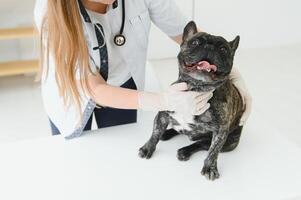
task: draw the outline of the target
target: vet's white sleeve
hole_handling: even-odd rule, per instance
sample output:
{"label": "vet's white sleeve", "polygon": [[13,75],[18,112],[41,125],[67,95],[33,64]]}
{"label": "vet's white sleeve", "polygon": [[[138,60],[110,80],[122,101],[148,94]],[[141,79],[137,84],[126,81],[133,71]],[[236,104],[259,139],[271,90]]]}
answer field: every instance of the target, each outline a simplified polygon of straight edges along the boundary
{"label": "vet's white sleeve", "polygon": [[146,3],[149,10],[150,16],[153,23],[157,26],[165,33],[169,36],[172,37],[177,36],[183,34],[184,29],[189,20],[180,10],[179,8],[176,4],[174,0],[145,0]]}

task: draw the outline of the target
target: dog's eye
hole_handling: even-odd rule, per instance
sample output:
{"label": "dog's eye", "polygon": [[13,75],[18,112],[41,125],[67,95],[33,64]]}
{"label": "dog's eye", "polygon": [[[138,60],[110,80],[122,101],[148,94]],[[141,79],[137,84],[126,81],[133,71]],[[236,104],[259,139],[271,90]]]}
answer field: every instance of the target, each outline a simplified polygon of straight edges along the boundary
{"label": "dog's eye", "polygon": [[221,52],[226,54],[228,52],[227,48],[223,46],[223,47],[220,48],[220,50]]}
{"label": "dog's eye", "polygon": [[200,45],[200,41],[197,39],[194,40],[190,42],[190,46],[195,47],[199,45]]}

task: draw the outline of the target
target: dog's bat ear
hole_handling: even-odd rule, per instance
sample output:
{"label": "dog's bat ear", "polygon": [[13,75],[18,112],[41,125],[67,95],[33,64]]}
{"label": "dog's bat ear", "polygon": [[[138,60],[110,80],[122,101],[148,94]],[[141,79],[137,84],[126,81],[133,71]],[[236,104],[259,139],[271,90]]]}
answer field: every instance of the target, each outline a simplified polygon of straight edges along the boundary
{"label": "dog's bat ear", "polygon": [[183,41],[184,41],[191,37],[195,34],[197,33],[197,27],[195,22],[194,21],[190,21],[186,26],[184,30],[183,37]]}
{"label": "dog's bat ear", "polygon": [[233,41],[229,42],[230,46],[234,53],[236,51],[239,45],[240,40],[240,36],[236,36],[236,37]]}

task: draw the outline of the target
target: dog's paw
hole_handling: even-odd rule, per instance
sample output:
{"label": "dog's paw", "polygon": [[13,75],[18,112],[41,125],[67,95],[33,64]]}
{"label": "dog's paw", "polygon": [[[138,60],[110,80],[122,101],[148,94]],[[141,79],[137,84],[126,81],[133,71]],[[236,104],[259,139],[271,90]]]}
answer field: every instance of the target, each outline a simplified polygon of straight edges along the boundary
{"label": "dog's paw", "polygon": [[212,181],[219,178],[220,176],[216,165],[204,165],[203,170],[202,168],[201,174],[205,176],[208,180],[212,180]]}
{"label": "dog's paw", "polygon": [[184,149],[179,149],[177,152],[177,157],[179,161],[188,161],[190,157],[190,153],[188,152]]}
{"label": "dog's paw", "polygon": [[147,159],[151,158],[151,157],[153,154],[155,150],[155,148],[152,148],[146,145],[145,145],[139,149],[139,154],[138,154],[141,158],[145,158]]}

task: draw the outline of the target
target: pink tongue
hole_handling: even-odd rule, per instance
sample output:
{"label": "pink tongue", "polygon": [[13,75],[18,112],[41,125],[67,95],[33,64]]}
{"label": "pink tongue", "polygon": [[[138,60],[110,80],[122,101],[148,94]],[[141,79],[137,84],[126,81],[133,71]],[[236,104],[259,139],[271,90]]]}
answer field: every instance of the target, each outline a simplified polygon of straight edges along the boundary
{"label": "pink tongue", "polygon": [[212,69],[210,70],[216,71],[217,67],[215,65],[211,65],[209,62],[205,61],[202,61],[198,63],[197,66],[198,69],[203,70]]}

